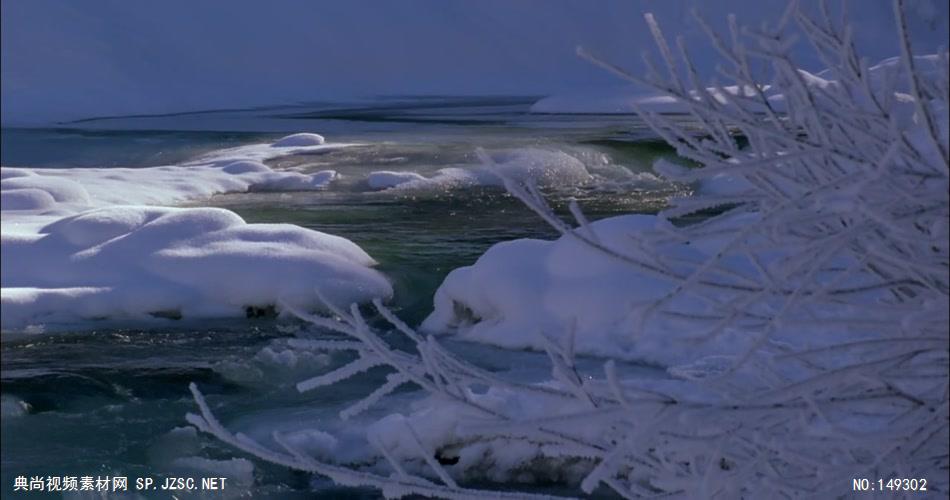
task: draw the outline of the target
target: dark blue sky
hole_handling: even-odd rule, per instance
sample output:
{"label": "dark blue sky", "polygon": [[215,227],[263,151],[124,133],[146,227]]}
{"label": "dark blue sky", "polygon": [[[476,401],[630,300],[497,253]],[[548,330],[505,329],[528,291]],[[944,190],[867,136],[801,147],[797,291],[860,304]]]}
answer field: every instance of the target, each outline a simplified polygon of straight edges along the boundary
{"label": "dark blue sky", "polygon": [[[545,94],[613,84],[615,79],[575,57],[574,46],[583,45],[609,59],[640,70],[640,50],[653,47],[641,16],[644,10],[655,11],[668,34],[683,33],[703,69],[709,71],[716,62],[687,13],[694,2],[647,0],[429,0],[383,1],[351,0],[314,1],[304,0],[201,2],[178,0],[156,2],[40,0],[2,0],[2,119],[4,124],[32,124],[110,114],[155,113],[391,94]],[[896,54],[890,1],[852,1],[858,40],[874,59]],[[912,0],[914,34],[922,50],[931,50],[948,38],[946,1]],[[777,16],[785,0],[723,0],[699,2],[701,12],[720,23],[728,12],[736,12],[742,22],[754,24]],[[814,60],[803,55],[804,65],[816,65]]]}

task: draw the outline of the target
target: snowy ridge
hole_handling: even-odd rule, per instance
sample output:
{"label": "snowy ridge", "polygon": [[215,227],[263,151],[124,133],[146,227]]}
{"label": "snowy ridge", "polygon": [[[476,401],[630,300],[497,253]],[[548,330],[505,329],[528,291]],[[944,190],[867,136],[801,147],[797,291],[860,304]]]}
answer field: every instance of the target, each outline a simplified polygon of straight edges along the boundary
{"label": "snowy ridge", "polygon": [[385,277],[369,268],[376,263],[358,246],[343,238],[286,224],[249,224],[231,211],[213,208],[174,208],[162,206],[207,198],[214,194],[255,190],[322,190],[337,176],[333,170],[307,174],[274,171],[260,161],[281,156],[348,146],[327,143],[317,134],[296,134],[271,144],[252,145],[215,152],[185,165],[147,168],[67,169],[2,168],[2,329],[19,331],[31,325],[103,318],[196,317],[225,317],[249,315],[252,308],[265,308],[284,303],[307,309],[318,304],[313,289],[319,287],[328,300],[349,303],[390,296],[393,291]]}

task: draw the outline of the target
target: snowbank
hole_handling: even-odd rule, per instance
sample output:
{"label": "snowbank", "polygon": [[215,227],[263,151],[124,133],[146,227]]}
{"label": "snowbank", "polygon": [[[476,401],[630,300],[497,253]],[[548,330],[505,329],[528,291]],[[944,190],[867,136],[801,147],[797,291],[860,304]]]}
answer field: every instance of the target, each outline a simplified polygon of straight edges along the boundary
{"label": "snowbank", "polygon": [[213,208],[172,208],[159,206],[206,198],[214,194],[255,190],[323,190],[337,176],[332,170],[308,174],[274,171],[259,160],[340,146],[323,144],[323,138],[314,134],[296,134],[271,145],[254,145],[217,152],[187,165],[134,169],[2,169],[2,329],[19,330],[34,324],[117,317],[164,318],[242,316],[283,302],[307,309],[316,306],[315,287],[329,300],[342,305],[392,295],[390,283],[370,267],[376,263],[354,243],[339,237],[286,224],[249,224],[230,211]]}
{"label": "snowbank", "polygon": [[[178,0],[146,3],[98,2],[80,7],[67,0],[2,2],[3,57],[2,124],[45,123],[96,116],[171,112],[269,105],[385,94],[419,95],[552,94],[613,82],[615,77],[574,56],[574,47],[582,44],[609,61],[626,62],[633,71],[641,69],[636,56],[655,47],[641,20],[642,11],[654,11],[665,32],[683,37],[704,78],[715,74],[716,54],[689,13],[694,8],[716,25],[729,13],[736,13],[740,25],[757,26],[785,8],[786,0],[655,1],[645,0],[605,0],[597,3],[556,0],[441,2],[427,0],[411,5],[331,0],[316,2],[298,1],[275,8],[248,0],[229,1],[225,23],[219,6]],[[862,53],[873,59],[889,56],[895,40],[892,8],[889,2],[862,2],[860,19],[854,19],[853,39]],[[910,29],[916,50],[932,50],[947,43],[947,2],[916,0],[910,3]],[[815,5],[803,2],[804,9],[817,10]],[[333,44],[333,52],[315,50]],[[820,64],[814,56],[803,62]]]}
{"label": "snowbank", "polygon": [[[499,243],[490,248],[473,265],[452,270],[435,293],[433,311],[420,327],[422,331],[440,334],[451,333],[463,340],[480,342],[505,348],[545,350],[546,338],[559,346],[573,329],[576,353],[616,359],[642,361],[671,366],[740,353],[753,340],[746,334],[727,331],[711,340],[700,342],[688,335],[696,328],[674,318],[652,314],[647,321],[648,307],[674,289],[675,281],[646,273],[632,264],[599,252],[569,235],[554,241],[523,239]],[[651,257],[638,251],[636,243],[639,234],[657,230],[657,217],[649,215],[625,215],[596,221],[589,226],[601,244],[623,256],[649,262]],[[660,249],[664,258],[676,260],[686,266],[696,266],[727,244],[722,238],[709,237],[690,244],[669,244]],[[817,327],[776,332],[772,338],[797,346],[822,345],[853,334]],[[713,313],[708,304],[681,294],[671,303],[671,307],[700,315]],[[747,213],[723,219],[719,228],[744,226],[757,216]],[[734,273],[750,273],[752,264],[744,261],[728,262]],[[763,254],[758,257],[768,262],[777,255]]]}
{"label": "snowbank", "polygon": [[386,189],[410,183],[415,183],[422,184],[429,180],[425,177],[415,172],[376,171],[368,175],[366,181],[369,188],[375,190],[379,190]]}
{"label": "snowbank", "polygon": [[321,145],[325,143],[324,137],[318,134],[310,133],[297,133],[285,137],[272,144],[271,147],[278,148]]}

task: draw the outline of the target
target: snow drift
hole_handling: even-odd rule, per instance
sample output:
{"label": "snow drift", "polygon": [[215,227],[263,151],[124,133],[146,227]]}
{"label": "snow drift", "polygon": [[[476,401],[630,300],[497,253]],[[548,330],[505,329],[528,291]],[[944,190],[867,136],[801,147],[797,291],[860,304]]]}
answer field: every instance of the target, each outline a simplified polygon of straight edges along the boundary
{"label": "snow drift", "polygon": [[[682,35],[705,75],[713,75],[716,58],[689,13],[694,7],[708,18],[719,18],[722,12],[736,12],[741,22],[756,26],[787,6],[786,0],[650,1],[607,0],[593,3],[560,0],[492,1],[477,2],[423,0],[406,5],[361,1],[288,1],[278,7],[245,0],[229,2],[226,13],[218,5],[179,0],[133,4],[105,0],[80,6],[65,0],[2,2],[2,124],[46,123],[99,116],[183,111],[283,104],[320,99],[387,94],[552,94],[611,83],[611,77],[572,56],[573,48],[580,43],[612,61],[624,61],[653,43],[648,32],[628,28],[643,10],[654,9],[660,20]],[[875,59],[889,56],[894,33],[889,2],[863,2],[853,39],[864,54]],[[947,42],[947,2],[914,0],[909,13],[916,47],[932,50]],[[803,2],[803,8],[817,10],[817,2]],[[813,67],[820,67],[820,59],[809,57]]]}
{"label": "snow drift", "polygon": [[319,303],[313,289],[317,287],[328,301],[344,304],[392,295],[388,280],[370,267],[376,263],[355,244],[343,238],[286,224],[249,224],[231,211],[213,208],[173,208],[160,206],[206,198],[214,194],[255,190],[322,190],[337,176],[332,170],[308,174],[275,171],[260,161],[284,155],[345,146],[324,144],[323,138],[315,134],[295,134],[272,144],[252,145],[215,152],[186,165],[147,168],[69,169],[2,169],[2,329],[19,330],[35,324],[68,322],[80,319],[123,318],[233,317],[286,303],[307,310]]}

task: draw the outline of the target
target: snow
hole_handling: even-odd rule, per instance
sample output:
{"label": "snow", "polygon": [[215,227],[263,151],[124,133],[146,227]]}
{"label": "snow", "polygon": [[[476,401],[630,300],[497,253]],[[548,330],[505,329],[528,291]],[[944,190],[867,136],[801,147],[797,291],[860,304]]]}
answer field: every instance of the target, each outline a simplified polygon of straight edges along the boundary
{"label": "snow", "polygon": [[[621,87],[611,87],[549,96],[541,99],[533,104],[529,110],[533,113],[568,114],[583,114],[587,113],[606,114],[633,114],[639,112],[666,114],[683,114],[689,112],[689,107],[678,99],[669,95],[645,92],[636,86],[629,85]],[[751,87],[740,90],[738,86],[725,86],[721,88],[709,87],[704,90],[720,104],[729,104],[731,96],[742,95],[750,97],[755,96],[755,89]],[[772,91],[769,85],[761,85],[761,91],[772,102],[783,101],[784,97]],[[809,85],[825,86],[831,83],[801,70]],[[695,91],[691,91],[692,96],[698,100],[702,97]]]}
{"label": "snow", "polygon": [[[555,481],[576,484],[594,467],[594,460],[582,460],[557,452],[556,446],[547,445],[539,429],[543,426],[555,427],[559,417],[566,418],[590,410],[583,402],[536,391],[529,393],[492,386],[483,393],[467,392],[467,398],[481,407],[509,417],[512,423],[507,430],[503,424],[490,423],[483,413],[467,405],[432,396],[414,402],[407,413],[392,413],[369,425],[366,431],[367,439],[386,448],[387,452],[417,473],[426,473],[422,467],[414,468],[414,462],[418,462],[419,449],[410,428],[424,448],[447,458],[459,459],[446,469],[458,480],[536,483]],[[678,380],[645,378],[623,382],[627,387],[680,396],[693,404],[707,398],[716,402],[716,395],[707,394]],[[571,426],[571,436],[579,442],[600,442],[610,437],[610,429],[597,425]],[[535,383],[535,387],[560,388],[556,382]],[[590,413],[590,422],[603,417]],[[522,440],[511,436],[530,436]],[[529,364],[538,361],[521,359]]]}
{"label": "snow", "polygon": [[[673,367],[708,357],[731,356],[741,352],[752,340],[746,335],[728,331],[710,341],[698,342],[690,337],[688,325],[654,316],[646,322],[647,307],[675,290],[675,280],[650,274],[618,258],[610,257],[566,234],[555,241],[524,239],[502,242],[491,247],[473,265],[452,270],[435,293],[433,311],[420,326],[421,331],[437,334],[451,334],[461,340],[479,342],[504,348],[544,350],[549,340],[558,345],[572,330],[577,354],[632,361],[642,361]],[[625,258],[650,260],[635,245],[639,235],[662,229],[656,216],[635,214],[600,219],[587,227],[603,245]],[[712,234],[701,241],[663,246],[662,251],[666,258],[697,264],[722,249],[727,241]],[[801,347],[818,345],[850,337],[852,332],[836,332],[829,328],[801,327],[774,333],[773,340]],[[720,221],[720,229],[741,227],[754,222],[756,214],[735,214]],[[695,314],[708,314],[708,306],[684,296],[676,299],[677,307]],[[751,272],[750,263],[736,260],[729,265],[734,272]],[[776,251],[758,256],[766,263],[775,258]]]}
{"label": "snow", "polygon": [[202,199],[220,193],[259,190],[317,190],[326,188],[337,176],[332,170],[309,174],[275,171],[259,161],[291,153],[325,150],[336,147],[314,134],[298,134],[275,143],[240,147],[214,153],[186,165],[145,168],[68,169],[2,169],[2,327],[4,331],[29,329],[31,325],[107,318],[200,317],[241,317],[248,308],[287,305],[310,310],[318,305],[315,288],[330,302],[343,305],[393,294],[387,279],[371,268],[376,262],[355,244],[343,238],[287,224],[248,224],[234,212],[216,208],[183,208],[167,206]]}
{"label": "snow", "polygon": [[[531,106],[530,112],[545,114],[634,114],[638,111],[663,114],[681,114],[689,112],[689,107],[674,97],[664,94],[647,92],[642,87],[630,84],[622,86],[606,86],[551,95],[540,99]],[[896,99],[907,101],[907,79],[898,57],[890,57],[868,68],[871,87],[878,93],[893,81],[898,84],[894,90]],[[813,73],[798,69],[802,82],[809,86],[824,89],[837,85],[837,75],[828,70]],[[939,59],[937,54],[915,56],[915,62],[922,78],[929,78],[939,70]],[[727,104],[730,96],[739,95],[740,90],[737,85],[719,87],[709,87],[705,90],[720,103]],[[769,85],[763,83],[761,90],[776,111],[785,111],[785,96],[777,92]],[[742,88],[742,94],[749,97],[754,96],[754,87]],[[690,91],[696,99],[700,98],[696,91]]]}
{"label": "snow", "polygon": [[4,420],[9,420],[17,417],[21,417],[28,414],[30,408],[29,404],[22,400],[13,396],[5,394],[0,395],[0,416],[2,416]]}
{"label": "snow", "polygon": [[[494,245],[471,266],[456,269],[449,274],[435,294],[433,311],[420,327],[424,331],[443,333],[455,332],[460,338],[515,349],[533,348],[542,349],[542,334],[561,335],[573,324],[576,329],[577,352],[622,358],[634,356],[629,314],[633,302],[656,299],[671,289],[671,283],[642,275],[621,263],[612,261],[569,238],[563,237],[555,242],[527,239],[504,242]],[[591,226],[605,243],[612,242],[619,247],[638,231],[651,229],[655,224],[655,217],[646,215],[628,215],[596,221]]]}
{"label": "snow", "polygon": [[285,137],[273,143],[271,147],[280,148],[290,147],[309,146],[321,145],[325,143],[324,137],[320,135],[312,133],[297,133]]}
{"label": "snow", "polygon": [[219,165],[233,162],[238,160],[262,162],[271,159],[293,154],[318,154],[322,152],[360,145],[355,143],[338,143],[326,144],[322,136],[310,133],[300,133],[287,136],[271,144],[253,144],[218,150],[204,155],[193,161],[189,164],[205,164],[209,163]]}
{"label": "snow", "polygon": [[[667,494],[693,498],[811,494],[822,488],[845,495],[846,486],[825,485],[823,473],[834,468],[860,470],[881,465],[874,457],[893,456],[887,470],[919,470],[917,477],[939,474],[943,464],[928,459],[945,453],[946,419],[913,412],[921,408],[946,408],[947,138],[924,130],[930,119],[921,109],[946,110],[945,73],[932,103],[924,102],[902,122],[907,100],[900,97],[877,114],[857,97],[829,78],[801,72],[777,56],[778,80],[802,80],[829,93],[788,92],[788,123],[760,121],[755,105],[743,106],[724,123],[749,138],[749,147],[739,147],[728,133],[712,133],[702,141],[684,141],[678,151],[706,166],[690,179],[689,170],[661,164],[657,170],[684,182],[700,179],[697,197],[676,200],[658,216],[628,215],[588,223],[574,210],[579,229],[565,227],[532,188],[550,172],[529,167],[535,157],[556,165],[558,158],[525,151],[492,156],[488,162],[505,171],[509,191],[566,235],[554,241],[518,240],[495,244],[472,265],[452,271],[435,294],[433,313],[422,323],[421,331],[513,349],[545,350],[554,380],[541,384],[497,370],[483,372],[442,347],[435,337],[416,334],[378,303],[376,310],[417,347],[407,351],[374,332],[357,309],[327,318],[301,318],[347,335],[357,343],[313,343],[316,349],[354,351],[343,366],[298,383],[300,391],[331,385],[383,364],[393,371],[366,398],[338,413],[345,421],[410,380],[430,394],[401,413],[391,413],[368,427],[367,440],[390,466],[382,487],[368,474],[355,478],[297,456],[291,447],[272,452],[223,429],[195,385],[191,387],[202,415],[188,415],[188,421],[225,442],[270,461],[323,474],[341,483],[380,486],[385,494],[424,494],[417,476],[439,477],[449,490],[460,480],[531,481],[579,481],[582,492],[597,495],[598,484],[625,494]],[[453,167],[426,179],[377,171],[380,186],[448,185],[440,177],[476,184],[494,182],[488,170]],[[673,379],[643,380],[616,373],[617,359],[662,364]],[[318,431],[297,441],[331,462],[341,444]],[[601,374],[576,366],[574,353],[608,359]],[[677,216],[724,205],[735,207],[680,225]],[[815,138],[826,141],[815,156],[792,157]],[[891,441],[853,439],[853,435],[888,435]],[[350,468],[375,470],[370,460],[360,460]],[[948,119],[943,112],[934,128],[945,133]],[[850,128],[861,128],[869,138],[853,139]],[[574,171],[570,160],[562,159],[569,179]],[[443,469],[433,459],[456,459]],[[708,116],[719,107],[701,102]],[[895,144],[915,146],[893,153]]]}

